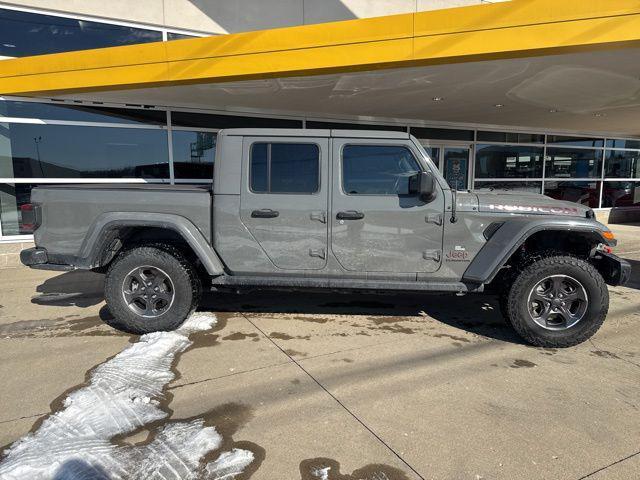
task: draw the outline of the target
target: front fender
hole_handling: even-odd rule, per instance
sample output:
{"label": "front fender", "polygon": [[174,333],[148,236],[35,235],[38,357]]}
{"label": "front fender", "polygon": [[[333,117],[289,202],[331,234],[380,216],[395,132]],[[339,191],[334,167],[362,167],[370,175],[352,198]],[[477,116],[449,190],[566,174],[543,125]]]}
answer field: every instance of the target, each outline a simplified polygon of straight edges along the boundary
{"label": "front fender", "polygon": [[472,283],[485,284],[491,282],[513,254],[532,235],[541,231],[573,231],[587,234],[593,237],[594,243],[601,243],[612,246],[616,245],[614,240],[607,240],[603,235],[603,231],[608,230],[604,225],[592,219],[568,218],[550,218],[527,216],[525,217],[516,217],[506,220],[492,235],[473,260],[464,273],[462,281]]}

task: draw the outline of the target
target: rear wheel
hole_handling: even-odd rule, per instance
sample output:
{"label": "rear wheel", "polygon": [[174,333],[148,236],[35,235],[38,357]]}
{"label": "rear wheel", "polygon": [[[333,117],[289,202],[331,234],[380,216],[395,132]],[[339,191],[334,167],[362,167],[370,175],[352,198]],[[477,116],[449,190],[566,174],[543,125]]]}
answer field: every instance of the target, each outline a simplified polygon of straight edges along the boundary
{"label": "rear wheel", "polygon": [[599,272],[589,263],[579,258],[565,255],[542,256],[517,273],[504,301],[504,310],[510,324],[526,341],[536,346],[549,347],[569,347],[583,342],[595,334],[602,324],[608,311],[609,301],[607,286]]}
{"label": "rear wheel", "polygon": [[158,331],[169,331],[178,328],[195,309],[199,300],[201,287],[198,277],[191,266],[179,250],[169,245],[141,246],[124,252],[113,261],[108,270],[105,282],[105,298],[108,306],[115,319],[109,323],[113,326],[130,333],[141,334]]}

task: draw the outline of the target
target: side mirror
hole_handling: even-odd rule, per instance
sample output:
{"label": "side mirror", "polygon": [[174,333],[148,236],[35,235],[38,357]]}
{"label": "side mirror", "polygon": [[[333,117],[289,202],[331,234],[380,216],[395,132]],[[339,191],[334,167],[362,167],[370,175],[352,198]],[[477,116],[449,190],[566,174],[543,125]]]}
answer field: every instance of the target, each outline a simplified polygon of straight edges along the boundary
{"label": "side mirror", "polygon": [[435,197],[436,191],[436,185],[435,180],[431,172],[421,171],[409,178],[409,193],[411,194],[418,195],[422,201],[427,202],[431,201]]}

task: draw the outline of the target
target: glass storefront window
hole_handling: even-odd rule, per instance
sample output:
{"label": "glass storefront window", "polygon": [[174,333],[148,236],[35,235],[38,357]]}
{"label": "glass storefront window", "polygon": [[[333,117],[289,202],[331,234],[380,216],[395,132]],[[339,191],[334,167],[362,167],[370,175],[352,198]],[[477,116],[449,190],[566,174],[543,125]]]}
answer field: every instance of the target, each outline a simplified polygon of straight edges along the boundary
{"label": "glass storefront window", "polygon": [[476,178],[538,178],[542,177],[542,160],[544,151],[542,147],[513,146],[491,145],[477,145],[476,150],[476,155],[475,174]]}
{"label": "glass storefront window", "polygon": [[547,140],[547,144],[557,144],[569,146],[594,147],[604,147],[604,139],[600,138],[591,138],[572,136],[548,135]]}
{"label": "glass storefront window", "polygon": [[558,148],[552,147],[547,147],[546,170],[545,174],[547,178],[599,178],[601,174],[602,150]]}
{"label": "glass storefront window", "polygon": [[306,129],[328,129],[351,130],[363,130],[386,131],[392,131],[407,132],[407,126],[387,125],[361,124],[350,123],[332,122],[312,121],[306,121]]}
{"label": "glass storefront window", "polygon": [[608,181],[604,183],[602,202],[602,208],[619,207],[640,207],[640,182],[635,181],[624,181],[614,182]]}
{"label": "glass storefront window", "polygon": [[430,140],[444,140],[467,141],[473,141],[474,137],[474,130],[447,129],[443,128],[419,127],[410,127],[410,134],[419,139]]}
{"label": "glass storefront window", "polygon": [[607,148],[630,149],[640,149],[640,140],[622,139],[608,139],[606,144]]}
{"label": "glass storefront window", "polygon": [[177,40],[184,39],[199,38],[198,36],[192,35],[173,32],[167,32],[167,40]]}
{"label": "glass storefront window", "polygon": [[9,57],[19,57],[107,47],[162,41],[162,31],[146,29],[64,17],[5,9],[0,8],[0,56]]}
{"label": "glass storefront window", "polygon": [[593,208],[598,208],[599,204],[600,191],[601,187],[601,182],[593,181],[566,181],[546,180],[544,186],[544,194],[554,199],[578,203]]}
{"label": "glass storefront window", "polygon": [[185,112],[172,112],[172,125],[182,127],[209,128],[217,129],[228,128],[302,128],[302,121],[297,120],[254,117],[227,115],[197,113]]}
{"label": "glass storefront window", "polygon": [[98,107],[86,105],[77,105],[15,101],[0,101],[0,116],[9,117],[46,119],[53,120],[129,124],[139,124],[166,125],[166,112],[152,109],[128,109],[108,107]]}
{"label": "glass storefront window", "polygon": [[172,135],[174,174],[176,179],[202,179],[213,180],[213,168],[215,156],[216,140],[216,133],[191,131],[181,131],[173,130]]}
{"label": "glass storefront window", "polygon": [[492,181],[475,181],[475,190],[504,191],[514,191],[530,193],[541,193],[542,182],[538,181]]}
{"label": "glass storefront window", "polygon": [[33,225],[23,223],[22,218],[22,207],[30,202],[31,188],[36,185],[27,184],[0,184],[0,225],[3,236],[27,235],[33,233]]}
{"label": "glass storefront window", "polygon": [[618,150],[607,150],[605,157],[605,178],[640,178],[640,151]]}
{"label": "glass storefront window", "polygon": [[0,178],[169,178],[167,131],[159,129],[119,128],[60,125],[4,123],[0,125]]}
{"label": "glass storefront window", "polygon": [[541,134],[532,134],[524,133],[504,132],[478,131],[477,136],[477,140],[487,142],[514,143],[544,143],[545,139],[545,136]]}

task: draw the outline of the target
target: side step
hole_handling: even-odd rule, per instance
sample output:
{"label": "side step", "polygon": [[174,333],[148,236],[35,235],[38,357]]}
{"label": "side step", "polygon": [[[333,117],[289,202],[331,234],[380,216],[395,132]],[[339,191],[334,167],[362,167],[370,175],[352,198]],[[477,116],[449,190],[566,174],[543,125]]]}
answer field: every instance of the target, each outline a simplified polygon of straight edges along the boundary
{"label": "side step", "polygon": [[212,279],[212,287],[242,287],[265,288],[303,289],[307,288],[350,290],[367,290],[421,292],[442,292],[463,293],[474,292],[481,293],[484,289],[484,285],[456,282],[392,281],[357,279],[316,278],[269,276],[243,276],[223,275]]}

